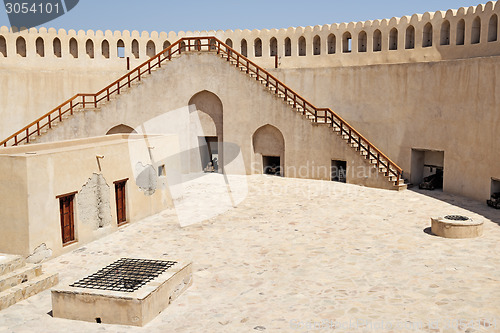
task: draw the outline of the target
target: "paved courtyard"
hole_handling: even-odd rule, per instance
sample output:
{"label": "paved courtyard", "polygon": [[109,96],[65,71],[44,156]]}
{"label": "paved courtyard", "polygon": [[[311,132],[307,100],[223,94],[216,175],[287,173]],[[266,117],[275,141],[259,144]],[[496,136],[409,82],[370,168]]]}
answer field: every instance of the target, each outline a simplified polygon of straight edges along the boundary
{"label": "paved courtyard", "polygon": [[[0,332],[321,332],[500,332],[500,212],[489,208],[485,204],[438,192],[386,191],[338,183],[251,175],[248,179],[249,196],[235,208],[202,223],[180,228],[174,209],[121,228],[118,232],[44,263],[44,271],[59,272],[61,283],[71,283],[94,272],[111,261],[123,257],[154,258],[174,260],[188,260],[194,262],[194,284],[152,322],[142,328],[71,321],[51,317],[51,293],[46,291],[0,312]],[[463,214],[475,219],[485,219],[484,235],[478,239],[462,240],[443,239],[424,232],[430,225],[430,218],[450,214]],[[462,320],[462,327],[458,329],[455,320]],[[210,192],[207,188],[206,199],[210,200]]]}

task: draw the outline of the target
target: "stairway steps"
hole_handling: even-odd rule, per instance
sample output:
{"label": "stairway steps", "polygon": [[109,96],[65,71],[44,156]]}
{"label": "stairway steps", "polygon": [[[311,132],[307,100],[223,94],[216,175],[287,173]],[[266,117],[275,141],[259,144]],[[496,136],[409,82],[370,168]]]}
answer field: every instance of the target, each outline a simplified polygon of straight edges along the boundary
{"label": "stairway steps", "polygon": [[18,302],[26,299],[54,286],[58,283],[58,273],[54,274],[42,274],[34,278],[16,286],[1,292],[0,293],[0,311]]}
{"label": "stairway steps", "polygon": [[[366,147],[356,142],[360,138],[351,138],[341,130],[339,126],[332,124],[332,121],[325,119],[317,118],[302,107],[296,104],[293,108],[294,100],[272,86],[266,86],[269,92],[284,100],[285,103],[291,106],[293,110],[303,114],[307,120],[319,124],[325,124],[333,128],[333,132],[338,133],[346,142],[349,145],[367,159],[369,158],[369,163],[372,164],[376,163],[371,157],[367,157]],[[224,53],[218,53],[221,59],[233,66],[242,72],[246,73],[250,78],[255,79],[261,84],[265,86],[268,81],[264,78],[259,76],[251,70],[249,72],[246,65],[238,62]],[[128,93],[134,87],[142,83],[142,79],[146,79],[154,72],[161,68],[157,66],[153,68],[152,67],[150,72],[146,71],[141,77],[141,81],[137,80],[130,83],[130,88],[126,85],[122,88],[119,95]],[[100,106],[121,97],[115,93],[109,100],[102,100]],[[98,111],[97,108],[86,108],[81,110],[84,112],[90,110]],[[192,50],[190,51],[184,50],[183,53],[195,53],[200,51]],[[57,127],[59,122],[54,122],[53,127]],[[382,168],[378,172],[385,172],[386,169]],[[182,56],[179,54],[172,57],[175,58]],[[238,54],[239,53],[233,50],[234,54]],[[29,141],[32,142],[36,140],[32,139]],[[210,50],[200,50],[208,52]],[[67,119],[66,115],[63,119]]]}
{"label": "stairway steps", "polygon": [[4,254],[0,255],[0,276],[10,273],[24,266],[25,266],[25,260],[23,257],[15,255],[2,255]]}
{"label": "stairway steps", "polygon": [[42,269],[41,265],[30,264],[26,264],[26,266],[17,269],[7,274],[0,276],[0,293],[8,289],[16,286],[26,282],[29,280],[33,280],[36,277],[42,275]]}

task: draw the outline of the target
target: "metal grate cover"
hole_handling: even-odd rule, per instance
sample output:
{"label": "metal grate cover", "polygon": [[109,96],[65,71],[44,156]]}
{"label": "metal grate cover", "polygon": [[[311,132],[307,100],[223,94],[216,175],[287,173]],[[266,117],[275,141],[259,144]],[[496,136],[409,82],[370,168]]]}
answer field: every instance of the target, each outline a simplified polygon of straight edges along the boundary
{"label": "metal grate cover", "polygon": [[128,292],[132,292],[137,290],[144,285],[158,276],[178,262],[172,261],[152,260],[123,258],[101,269],[97,272],[70,285],[72,287]]}
{"label": "metal grate cover", "polygon": [[469,220],[469,218],[465,216],[459,215],[448,215],[444,217],[446,218],[445,219],[457,221],[465,221]]}

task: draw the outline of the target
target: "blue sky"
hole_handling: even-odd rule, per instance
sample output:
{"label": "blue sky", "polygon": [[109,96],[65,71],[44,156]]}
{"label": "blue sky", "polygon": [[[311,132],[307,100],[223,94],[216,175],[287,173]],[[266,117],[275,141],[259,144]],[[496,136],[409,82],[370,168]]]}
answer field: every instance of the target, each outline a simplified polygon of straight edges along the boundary
{"label": "blue sky", "polygon": [[[292,0],[285,1],[277,0],[250,0],[246,1],[236,0],[189,1],[153,0],[80,0],[79,4],[67,14],[43,25],[49,27],[80,30],[101,30],[182,31],[229,29],[242,29],[285,28],[292,26],[305,26],[388,18],[453,8],[473,6],[480,2],[472,0],[420,0],[416,1],[400,0],[388,0],[384,1],[362,0],[341,1],[335,0],[302,1]],[[5,10],[0,10],[0,25],[10,26]]]}

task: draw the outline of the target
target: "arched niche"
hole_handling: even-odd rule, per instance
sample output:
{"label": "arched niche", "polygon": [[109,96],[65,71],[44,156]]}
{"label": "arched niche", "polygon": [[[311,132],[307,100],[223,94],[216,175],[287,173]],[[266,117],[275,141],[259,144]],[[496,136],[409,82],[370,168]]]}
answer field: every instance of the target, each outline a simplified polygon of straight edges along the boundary
{"label": "arched niche", "polygon": [[285,142],[282,132],[273,125],[267,124],[257,129],[252,136],[252,142],[255,159],[255,167],[252,173],[257,173],[270,174],[284,176]]}
{"label": "arched niche", "polygon": [[[205,171],[210,171],[211,166],[215,172],[223,172],[223,151],[222,147],[223,135],[223,104],[219,97],[215,94],[207,90],[203,90],[192,96],[188,102],[190,115],[190,122],[199,120],[201,127],[201,133],[198,133],[198,140],[199,154],[196,152],[192,152],[190,157],[191,161],[189,165],[194,166],[198,165],[192,159],[199,159],[201,162],[201,168]],[[192,166],[190,171],[197,171]]]}
{"label": "arched niche", "polygon": [[137,133],[133,128],[127,125],[121,124],[120,124],[113,127],[107,131],[106,135],[119,134],[128,134]]}

